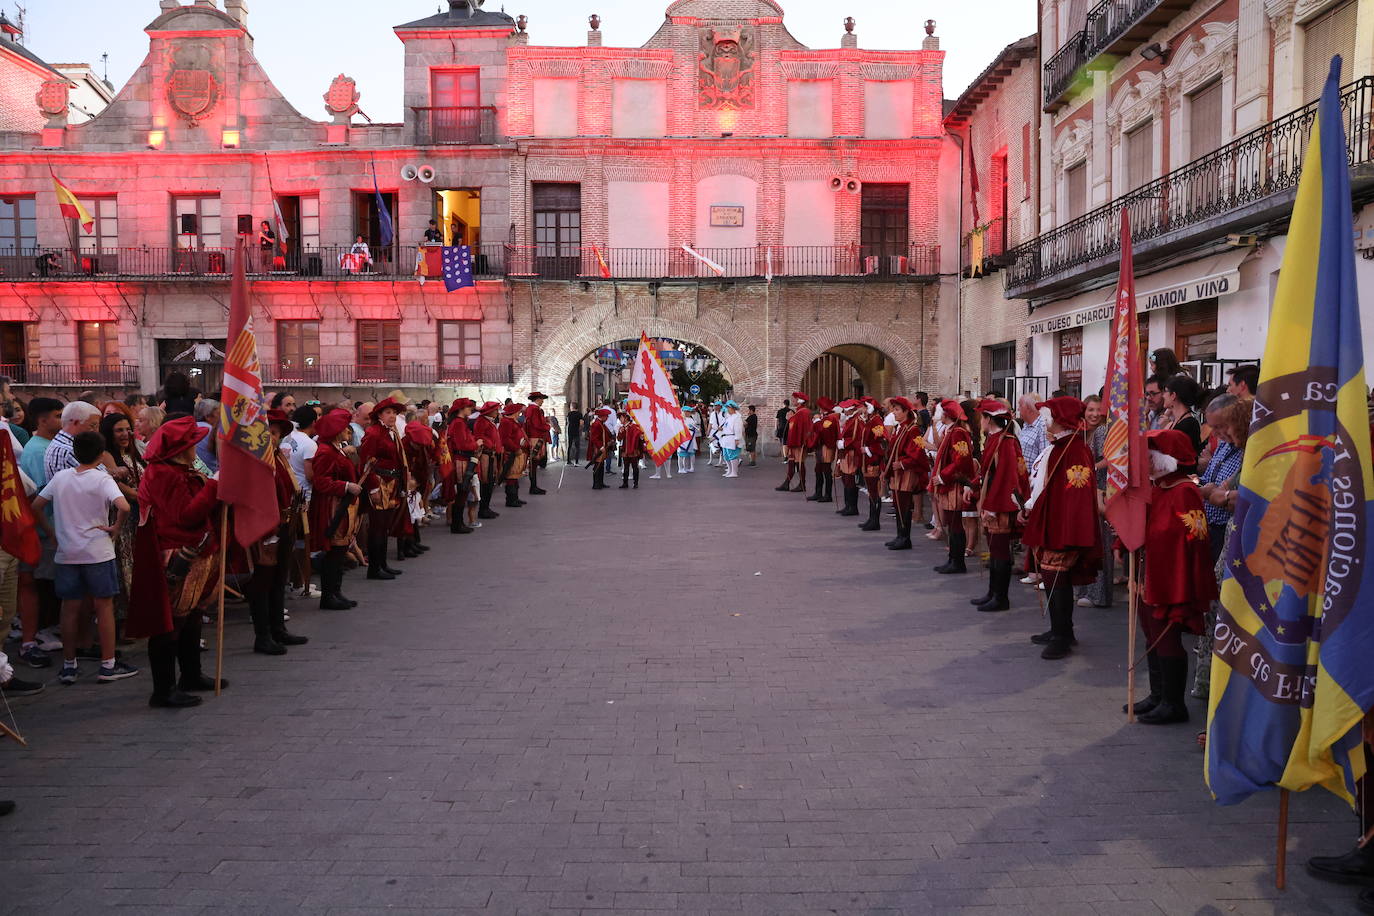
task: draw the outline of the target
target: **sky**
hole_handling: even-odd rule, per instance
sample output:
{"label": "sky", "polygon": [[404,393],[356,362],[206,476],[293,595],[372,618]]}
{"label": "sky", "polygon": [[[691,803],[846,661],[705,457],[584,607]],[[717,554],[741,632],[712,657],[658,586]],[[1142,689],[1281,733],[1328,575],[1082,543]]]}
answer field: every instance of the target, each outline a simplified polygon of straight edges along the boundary
{"label": "sky", "polygon": [[[306,117],[326,119],[322,97],[335,74],[344,73],[358,81],[361,109],[375,121],[401,121],[403,50],[391,27],[432,15],[445,0],[248,0],[249,28],[255,39],[255,53],[276,86]],[[966,0],[962,2],[866,0],[783,0],[787,27],[800,42],[814,48],[838,47],[846,15],[856,18],[860,46],[878,49],[919,49],[926,18],[934,18],[946,57],[944,95],[955,99],[1004,46],[1035,31],[1036,4],[1031,0]],[[159,14],[158,0],[0,0],[0,9],[13,19],[16,4],[26,6],[26,47],[50,63],[89,62],[102,72],[101,54],[109,53],[108,74],[116,89],[122,87],[147,54],[147,38],[142,29]],[[589,14],[601,15],[604,45],[637,48],[656,31],[671,0],[583,0],[572,5],[564,0],[487,0],[484,8],[528,15],[531,45],[585,45]]]}

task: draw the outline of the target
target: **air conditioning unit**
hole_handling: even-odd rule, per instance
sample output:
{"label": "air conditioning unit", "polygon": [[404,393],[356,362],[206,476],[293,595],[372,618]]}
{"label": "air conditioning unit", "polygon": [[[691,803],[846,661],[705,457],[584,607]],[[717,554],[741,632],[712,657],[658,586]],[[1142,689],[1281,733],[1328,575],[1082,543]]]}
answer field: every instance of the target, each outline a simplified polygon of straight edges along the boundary
{"label": "air conditioning unit", "polygon": [[400,174],[403,181],[415,181],[418,175],[418,168],[412,164],[407,164],[402,167]]}
{"label": "air conditioning unit", "polygon": [[418,168],[417,176],[419,181],[428,184],[433,182],[437,176],[437,172],[433,166],[425,163]]}

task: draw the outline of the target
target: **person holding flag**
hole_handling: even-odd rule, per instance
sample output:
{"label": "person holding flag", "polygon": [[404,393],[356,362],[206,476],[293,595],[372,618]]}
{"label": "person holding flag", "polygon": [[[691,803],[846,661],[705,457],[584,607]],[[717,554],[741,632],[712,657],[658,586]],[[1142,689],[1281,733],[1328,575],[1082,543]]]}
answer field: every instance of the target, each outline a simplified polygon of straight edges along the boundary
{"label": "person holding flag", "polygon": [[[1374,498],[1374,444],[1370,440],[1362,333],[1355,275],[1352,200],[1344,114],[1339,97],[1340,58],[1335,56],[1317,106],[1274,297],[1251,430],[1242,467],[1231,536],[1223,556],[1224,579],[1215,633],[1206,753],[1207,784],[1218,804],[1233,805],[1264,789],[1279,787],[1282,812],[1291,792],[1321,786],[1354,806],[1358,791],[1368,796],[1371,763],[1361,727],[1374,705]],[[1374,856],[1367,850],[1374,826],[1365,821],[1358,853],[1309,863],[1311,873],[1327,879],[1374,884]]]}

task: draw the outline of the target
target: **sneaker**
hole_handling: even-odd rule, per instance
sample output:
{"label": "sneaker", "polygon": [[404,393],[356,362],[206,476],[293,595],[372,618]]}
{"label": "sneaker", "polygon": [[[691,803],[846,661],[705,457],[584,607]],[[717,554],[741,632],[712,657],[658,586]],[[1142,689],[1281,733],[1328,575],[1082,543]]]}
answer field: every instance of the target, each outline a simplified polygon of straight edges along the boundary
{"label": "sneaker", "polygon": [[1092,607],[1093,603],[1092,600],[1086,597],[1077,599],[1076,605],[1079,607]]}
{"label": "sneaker", "polygon": [[8,682],[0,686],[6,696],[12,696],[16,697],[33,695],[43,691],[44,685],[40,683],[25,681],[13,676]]}
{"label": "sneaker", "polygon": [[291,619],[290,614],[283,610],[282,618],[284,623]]}
{"label": "sneaker", "polygon": [[468,527],[475,529],[482,527],[482,523],[479,521],[468,522]]}
{"label": "sneaker", "polygon": [[79,670],[77,666],[73,665],[69,666],[64,664],[60,672],[58,680],[62,685],[69,686],[75,684],[79,676]]}
{"label": "sneaker", "polygon": [[49,628],[38,631],[37,635],[37,643],[39,648],[46,652],[58,652],[62,650],[63,646],[59,634],[55,628]]}
{"label": "sneaker", "polygon": [[1039,578],[1034,574],[1028,574],[1028,575],[1020,579],[1021,584],[1030,585],[1038,584]]}
{"label": "sneaker", "polygon": [[44,651],[36,645],[31,645],[21,650],[19,658],[33,668],[37,669],[48,668],[52,666],[52,658]]}
{"label": "sneaker", "polygon": [[322,592],[312,584],[308,584],[292,595],[295,598],[305,600],[317,600],[322,597]]}
{"label": "sneaker", "polygon": [[139,669],[117,660],[112,666],[101,665],[97,680],[101,683],[112,682],[128,678],[139,674]]}

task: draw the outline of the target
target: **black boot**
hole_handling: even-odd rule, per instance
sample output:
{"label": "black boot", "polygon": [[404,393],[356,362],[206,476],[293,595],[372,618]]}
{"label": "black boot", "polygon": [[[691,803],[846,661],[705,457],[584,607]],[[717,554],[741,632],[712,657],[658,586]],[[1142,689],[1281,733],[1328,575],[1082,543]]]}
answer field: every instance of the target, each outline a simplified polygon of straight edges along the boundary
{"label": "black boot", "polygon": [[505,498],[505,507],[510,508],[519,508],[525,504],[519,499],[518,488],[518,484],[513,485],[508,483],[504,486]]}
{"label": "black boot", "polygon": [[402,557],[407,559],[420,557],[423,552],[417,543],[413,538],[403,538],[398,540],[398,554]]}
{"label": "black boot", "polygon": [[806,491],[806,472],[804,464],[799,463],[799,477],[797,485],[792,488],[789,492],[800,493]]}
{"label": "black boot", "polygon": [[1137,723],[1150,725],[1163,725],[1189,722],[1190,717],[1186,702],[1187,678],[1189,668],[1187,655],[1180,657],[1167,657],[1159,659],[1162,683],[1162,700],[1150,711],[1138,717]]}
{"label": "black boot", "polygon": [[815,472],[815,478],[813,491],[811,495],[805,498],[808,501],[819,502],[822,500],[824,485],[824,475],[822,470],[818,469]]}
{"label": "black boot", "polygon": [[969,603],[973,606],[978,607],[992,600],[996,589],[996,569],[995,565],[996,561],[992,561],[989,568],[988,587],[987,593],[980,597],[969,599]]}
{"label": "black boot", "polygon": [[[1150,712],[1156,708],[1163,700],[1163,680],[1160,660],[1154,651],[1149,651],[1146,657],[1150,692],[1148,696],[1134,704],[1134,713],[1138,717]],[[1127,713],[1127,707],[1123,703],[1123,713]]]}
{"label": "black boot", "polygon": [[451,507],[450,532],[454,534],[467,534],[471,533],[475,530],[467,525],[464,520],[465,503],[463,498],[455,500],[455,504]]}
{"label": "black boot", "polygon": [[1012,564],[1010,560],[992,560],[990,567],[990,594],[987,600],[977,605],[977,610],[981,612],[994,612],[1010,610],[1009,590],[1012,573]]}
{"label": "black boot", "polygon": [[1358,848],[1346,854],[1339,856],[1313,857],[1307,861],[1307,871],[1314,877],[1330,882],[1349,885],[1362,885],[1374,887],[1374,842],[1363,848]]}
{"label": "black boot", "polygon": [[778,492],[789,492],[791,489],[791,484],[795,470],[795,463],[789,460],[787,464],[787,475],[783,483],[774,489]]}
{"label": "black boot", "polygon": [[822,473],[822,483],[821,496],[817,501],[820,503],[833,503],[833,472],[829,470]]}
{"label": "black boot", "polygon": [[881,530],[881,501],[874,495],[870,495],[869,502],[869,509],[867,521],[859,525],[860,530],[867,531],[877,531]]}
{"label": "black boot", "polygon": [[497,513],[490,508],[490,504],[494,493],[494,483],[481,483],[479,486],[479,508],[477,516],[480,519],[493,519],[499,517],[499,513]]}
{"label": "black boot", "polygon": [[1059,660],[1069,655],[1075,642],[1073,635],[1073,592],[1070,586],[1064,585],[1055,588],[1048,593],[1049,612],[1051,627],[1048,640],[1041,655],[1042,659],[1051,660]]}
{"label": "black boot", "polygon": [[[332,549],[325,553],[322,576],[322,595],[319,605],[320,610],[349,610],[355,605],[341,596],[344,557],[342,549]],[[385,570],[384,563],[374,562],[369,565],[368,579],[388,581],[396,578]]]}
{"label": "black boot", "polygon": [[529,491],[530,495],[546,495],[547,491],[539,487],[537,480],[538,472],[537,462],[532,462],[529,469],[529,478],[530,482]]}
{"label": "black boot", "polygon": [[271,617],[269,596],[271,576],[276,569],[259,564],[254,570],[250,578],[246,591],[255,638],[253,651],[258,654],[277,656],[286,654],[286,648],[273,639],[271,629]]}
{"label": "black boot", "polygon": [[851,484],[844,487],[844,506],[842,510],[839,514],[843,516],[850,517],[858,516],[860,514],[858,508],[858,488],[857,484]]}
{"label": "black boot", "polygon": [[941,566],[935,567],[934,571],[939,574],[962,574],[967,572],[964,553],[967,541],[967,537],[962,525],[961,519],[954,525],[949,527],[948,532],[949,553],[947,562]]}
{"label": "black boot", "polygon": [[201,697],[193,695],[179,689],[176,682],[176,661],[177,637],[175,633],[166,633],[150,638],[148,645],[149,666],[153,684],[153,690],[148,706],[163,708],[183,708],[199,705],[202,701]]}
{"label": "black boot", "polygon": [[630,466],[627,462],[622,469],[622,482],[619,488],[622,489],[629,489]]}
{"label": "black boot", "polygon": [[912,550],[912,544],[910,539],[911,525],[911,518],[899,511],[896,519],[897,537],[886,544],[888,550]]}
{"label": "black boot", "polygon": [[[177,633],[176,652],[177,665],[180,670],[177,687],[186,693],[214,691],[217,685],[214,679],[203,674],[200,642],[201,626],[201,614],[193,609],[187,616]],[[220,689],[227,689],[229,685],[228,679],[222,679],[219,683]]]}

